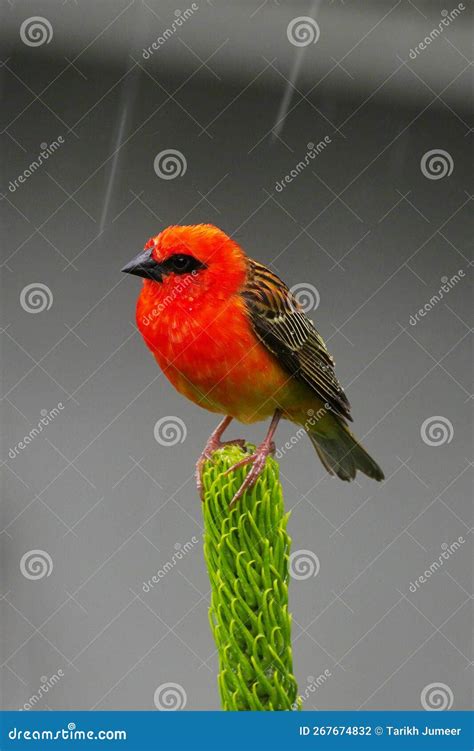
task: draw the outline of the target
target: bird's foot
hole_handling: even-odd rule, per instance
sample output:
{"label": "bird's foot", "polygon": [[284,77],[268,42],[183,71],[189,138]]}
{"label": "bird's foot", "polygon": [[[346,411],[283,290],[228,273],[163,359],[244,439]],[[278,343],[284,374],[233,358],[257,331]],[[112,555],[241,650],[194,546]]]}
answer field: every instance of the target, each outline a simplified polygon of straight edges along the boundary
{"label": "bird's foot", "polygon": [[229,508],[232,508],[242,496],[247,489],[253,486],[264,469],[267,457],[275,453],[275,446],[274,442],[265,440],[256,450],[256,451],[235,464],[223,474],[227,475],[239,468],[248,464],[253,464],[244,481],[232,499]]}
{"label": "bird's foot", "polygon": [[237,439],[226,441],[222,441],[217,437],[213,435],[208,441],[203,451],[196,464],[195,475],[197,489],[202,502],[204,501],[204,491],[202,479],[202,473],[204,465],[206,461],[212,460],[212,456],[215,451],[228,445],[236,445],[244,449],[246,444],[245,439]]}

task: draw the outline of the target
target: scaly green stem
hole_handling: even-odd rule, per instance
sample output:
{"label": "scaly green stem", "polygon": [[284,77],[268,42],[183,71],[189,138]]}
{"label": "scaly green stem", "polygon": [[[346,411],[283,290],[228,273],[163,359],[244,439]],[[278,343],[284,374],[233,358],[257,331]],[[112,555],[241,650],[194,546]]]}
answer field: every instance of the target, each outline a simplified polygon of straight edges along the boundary
{"label": "scaly green stem", "polygon": [[219,654],[219,670],[218,683],[223,710],[290,710],[298,707],[297,686],[292,667],[291,620],[288,610],[288,564],[290,541],[286,528],[288,517],[285,513],[277,462],[268,457],[264,471],[253,488],[247,491],[231,511],[228,506],[249,468],[240,468],[224,477],[226,470],[246,455],[238,446],[228,446],[213,453],[213,458],[204,465],[203,474],[204,497],[203,512],[205,529],[204,552],[212,589],[210,612],[210,621]]}

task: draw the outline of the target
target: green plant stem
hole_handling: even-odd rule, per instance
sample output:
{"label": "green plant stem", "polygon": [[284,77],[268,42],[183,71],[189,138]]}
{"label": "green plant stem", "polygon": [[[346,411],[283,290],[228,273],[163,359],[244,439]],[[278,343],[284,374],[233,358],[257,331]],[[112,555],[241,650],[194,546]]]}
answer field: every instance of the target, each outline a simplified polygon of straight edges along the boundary
{"label": "green plant stem", "polygon": [[291,632],[291,618],[288,611],[288,563],[290,540],[286,530],[288,517],[285,513],[277,463],[268,457],[264,471],[253,488],[249,489],[230,511],[229,504],[248,471],[248,467],[239,468],[225,477],[224,472],[247,454],[237,446],[228,446],[215,452],[211,461],[206,462],[203,473],[204,495],[203,511],[205,531],[204,552],[212,589],[210,620],[219,655],[218,685],[224,710],[288,710],[298,708],[297,686],[292,667]]}

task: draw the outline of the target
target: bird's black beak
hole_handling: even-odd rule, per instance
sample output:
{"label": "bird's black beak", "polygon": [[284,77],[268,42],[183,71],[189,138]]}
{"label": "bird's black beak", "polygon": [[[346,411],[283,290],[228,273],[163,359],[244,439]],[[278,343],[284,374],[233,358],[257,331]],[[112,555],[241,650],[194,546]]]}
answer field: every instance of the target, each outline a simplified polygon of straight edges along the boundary
{"label": "bird's black beak", "polygon": [[162,270],[159,263],[153,259],[151,250],[145,250],[138,255],[121,269],[122,272],[154,280],[154,281],[161,282],[163,278]]}

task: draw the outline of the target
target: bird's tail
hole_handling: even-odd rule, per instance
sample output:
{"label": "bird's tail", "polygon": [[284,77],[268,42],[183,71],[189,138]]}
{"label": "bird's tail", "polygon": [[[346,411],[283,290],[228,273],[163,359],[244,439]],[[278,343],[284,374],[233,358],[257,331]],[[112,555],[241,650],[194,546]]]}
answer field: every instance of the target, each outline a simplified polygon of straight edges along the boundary
{"label": "bird's tail", "polygon": [[338,476],[341,480],[350,481],[355,478],[357,470],[378,481],[384,480],[384,474],[379,466],[352,434],[347,426],[336,417],[329,414],[324,420],[317,424],[318,430],[314,429],[308,430],[308,434],[322,463],[329,473]]}

